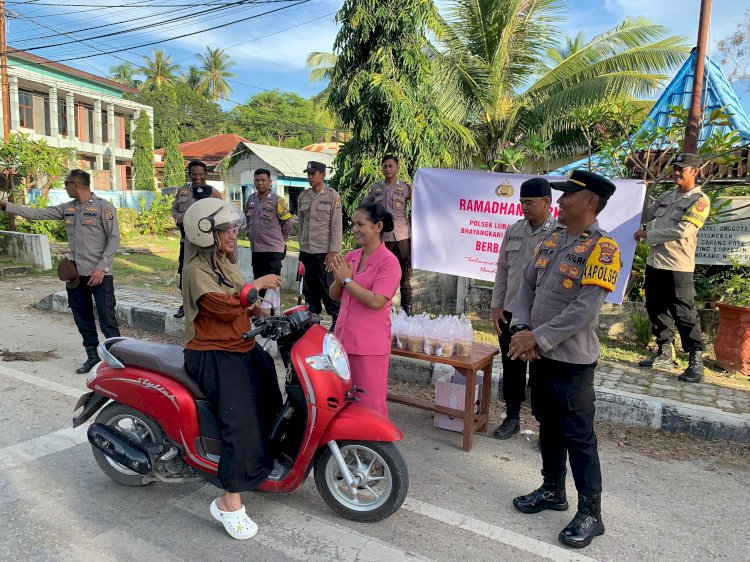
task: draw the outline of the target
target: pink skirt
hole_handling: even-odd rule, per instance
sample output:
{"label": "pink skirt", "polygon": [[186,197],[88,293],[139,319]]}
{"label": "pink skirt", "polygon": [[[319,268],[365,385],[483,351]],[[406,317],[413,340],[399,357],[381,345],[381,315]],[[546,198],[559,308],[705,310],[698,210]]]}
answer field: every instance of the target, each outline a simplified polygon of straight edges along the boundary
{"label": "pink skirt", "polygon": [[365,394],[357,393],[360,403],[388,417],[386,402],[388,389],[388,376],[390,355],[358,355],[348,354],[352,375],[352,382],[358,388],[366,390]]}

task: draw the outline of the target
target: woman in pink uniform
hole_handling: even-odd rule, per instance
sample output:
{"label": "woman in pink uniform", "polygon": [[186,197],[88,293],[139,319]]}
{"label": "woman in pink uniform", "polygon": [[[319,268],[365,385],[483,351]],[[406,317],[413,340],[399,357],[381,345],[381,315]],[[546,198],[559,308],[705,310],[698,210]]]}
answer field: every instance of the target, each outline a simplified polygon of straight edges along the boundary
{"label": "woman in pink uniform", "polygon": [[400,284],[401,272],[398,260],[385,246],[381,239],[383,232],[390,232],[394,229],[393,216],[380,204],[369,203],[358,206],[352,218],[354,235],[360,248],[350,252],[344,257],[337,255],[332,264],[335,280],[328,291],[332,298],[341,300],[341,308],[334,332],[348,355],[352,373],[353,384],[367,391],[359,396],[362,403],[386,416],[388,412],[386,404],[389,362],[391,346],[391,325],[390,316],[391,300]]}

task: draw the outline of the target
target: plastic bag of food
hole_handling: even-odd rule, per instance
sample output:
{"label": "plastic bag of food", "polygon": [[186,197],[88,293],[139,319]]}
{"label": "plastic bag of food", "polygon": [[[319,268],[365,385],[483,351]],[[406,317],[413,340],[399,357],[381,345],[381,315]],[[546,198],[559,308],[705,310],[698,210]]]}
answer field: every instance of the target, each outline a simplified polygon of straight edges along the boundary
{"label": "plastic bag of food", "polygon": [[456,339],[455,349],[457,355],[466,357],[471,355],[473,344],[473,329],[470,320],[466,316],[462,314],[458,322],[458,329]]}

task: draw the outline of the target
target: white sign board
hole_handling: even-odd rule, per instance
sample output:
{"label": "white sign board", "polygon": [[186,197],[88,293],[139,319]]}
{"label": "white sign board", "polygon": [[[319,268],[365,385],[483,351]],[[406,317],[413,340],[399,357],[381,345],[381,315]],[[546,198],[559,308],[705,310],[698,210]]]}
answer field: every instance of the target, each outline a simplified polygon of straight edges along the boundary
{"label": "white sign board", "polygon": [[[499,249],[506,229],[523,217],[519,200],[520,185],[527,179],[536,176],[441,169],[419,169],[416,174],[412,199],[412,262],[414,268],[494,282]],[[600,226],[616,239],[620,248],[623,267],[615,290],[606,300],[616,303],[622,302],[635,250],[634,232],[638,230],[645,193],[643,182],[636,180],[613,180],[618,188],[599,217]],[[556,194],[553,190],[553,214],[557,216]],[[547,177],[551,181],[565,181],[560,177]]]}
{"label": "white sign board", "polygon": [[696,253],[696,264],[719,264],[730,265],[735,261],[745,264],[750,264],[750,206],[750,197],[738,197],[730,200],[730,205],[721,209],[722,216],[718,217],[721,222],[716,223],[706,222],[698,234]]}

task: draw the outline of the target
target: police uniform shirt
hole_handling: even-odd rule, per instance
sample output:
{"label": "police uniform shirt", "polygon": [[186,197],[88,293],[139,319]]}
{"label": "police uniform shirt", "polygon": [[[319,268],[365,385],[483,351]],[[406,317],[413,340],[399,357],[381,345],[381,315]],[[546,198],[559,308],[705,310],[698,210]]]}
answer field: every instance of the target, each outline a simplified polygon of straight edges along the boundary
{"label": "police uniform shirt", "polygon": [[524,268],[531,258],[535,248],[543,237],[556,227],[556,220],[550,215],[540,227],[534,230],[528,220],[524,219],[513,224],[506,231],[500,248],[490,308],[511,311],[517,294]]}
{"label": "police uniform shirt", "polygon": [[650,246],[647,264],[657,269],[685,272],[693,272],[695,268],[695,256],[698,230],[702,227],[710,212],[710,199],[697,187],[687,192],[683,193],[676,188],[662,194],[643,212],[642,224],[653,223],[648,230],[645,240]]}
{"label": "police uniform shirt", "polygon": [[93,269],[104,271],[106,275],[111,275],[113,259],[120,242],[120,233],[116,210],[110,202],[93,194],[84,204],[74,200],[55,206],[42,209],[35,209],[8,203],[5,211],[33,220],[64,220],[70,248],[69,259],[75,261],[79,275],[85,276]]}
{"label": "police uniform shirt", "polygon": [[363,199],[361,203],[379,203],[383,205],[388,212],[392,214],[394,221],[394,231],[383,234],[382,239],[387,242],[398,241],[410,238],[410,222],[407,213],[407,205],[411,199],[411,194],[412,188],[408,183],[398,180],[393,184],[389,184],[384,180],[372,185],[367,194]]}
{"label": "police uniform shirt", "polygon": [[247,200],[244,211],[247,220],[246,231],[253,252],[275,252],[282,253],[285,249],[285,242],[291,232],[292,222],[288,206],[284,198],[274,193],[268,193],[262,200],[255,191]]}
{"label": "police uniform shirt", "polygon": [[[175,194],[172,206],[171,213],[176,223],[181,220],[187,210],[196,200],[193,196],[192,189],[192,185],[189,183],[186,184],[178,188]],[[220,194],[217,189],[212,187],[212,192],[211,196],[215,197]]]}
{"label": "police uniform shirt", "polygon": [[511,325],[526,324],[532,329],[542,356],[557,361],[584,365],[594,363],[599,358],[599,342],[595,333],[600,309],[607,295],[615,288],[621,265],[619,248],[615,240],[602,230],[596,221],[577,236],[569,236],[564,227],[559,227],[544,237],[524,271],[513,310]]}
{"label": "police uniform shirt", "polygon": [[325,186],[317,193],[311,188],[305,190],[299,195],[298,202],[300,250],[307,253],[316,254],[334,252],[340,252],[342,248],[342,210],[339,194],[331,188]]}

